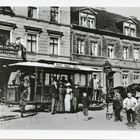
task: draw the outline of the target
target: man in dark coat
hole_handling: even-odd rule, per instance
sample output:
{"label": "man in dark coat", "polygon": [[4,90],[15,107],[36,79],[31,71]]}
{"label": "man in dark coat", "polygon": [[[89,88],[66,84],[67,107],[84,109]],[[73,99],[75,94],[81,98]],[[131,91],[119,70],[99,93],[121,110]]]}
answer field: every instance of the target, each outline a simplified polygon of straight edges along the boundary
{"label": "man in dark coat", "polygon": [[123,105],[121,95],[117,92],[115,92],[113,99],[113,107],[115,119],[115,121],[122,121],[122,119],[120,113],[122,109]]}
{"label": "man in dark coat", "polygon": [[53,83],[50,88],[50,94],[52,99],[51,102],[52,100],[51,105],[51,114],[52,114],[56,113],[56,109],[58,98],[58,87],[56,79],[55,81],[54,79]]}
{"label": "man in dark coat", "polygon": [[21,111],[21,117],[23,117],[23,112],[24,114],[26,103],[27,105],[27,100],[28,92],[27,88],[23,87],[22,86],[23,89],[20,95],[19,107]]}
{"label": "man in dark coat", "polygon": [[79,95],[79,88],[78,84],[75,84],[75,88],[73,90],[73,95],[72,102],[72,106],[73,112],[77,112],[78,107]]}
{"label": "man in dark coat", "polygon": [[82,104],[83,102],[83,113],[85,118],[83,119],[87,121],[88,119],[88,110],[90,103],[89,97],[88,97],[87,93],[84,92],[83,95]]}

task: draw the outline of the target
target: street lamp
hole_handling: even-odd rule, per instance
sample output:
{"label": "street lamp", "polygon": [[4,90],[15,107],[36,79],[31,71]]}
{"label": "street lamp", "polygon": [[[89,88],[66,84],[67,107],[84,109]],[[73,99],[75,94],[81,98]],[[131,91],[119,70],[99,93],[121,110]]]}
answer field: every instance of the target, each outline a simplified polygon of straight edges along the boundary
{"label": "street lamp", "polygon": [[109,100],[108,97],[109,87],[109,83],[108,79],[109,81],[108,76],[111,71],[112,71],[112,65],[111,64],[107,59],[103,65],[103,70],[105,74],[106,72],[106,92],[107,92],[106,96],[107,110],[108,111]]}

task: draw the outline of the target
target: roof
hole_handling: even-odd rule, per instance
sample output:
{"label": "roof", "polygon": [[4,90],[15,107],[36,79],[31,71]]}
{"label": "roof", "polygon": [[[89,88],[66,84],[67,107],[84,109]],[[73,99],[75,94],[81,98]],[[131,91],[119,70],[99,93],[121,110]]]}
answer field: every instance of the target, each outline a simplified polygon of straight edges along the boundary
{"label": "roof", "polygon": [[[117,24],[118,23],[120,23],[129,19],[136,23],[137,27],[137,37],[140,37],[140,21],[138,19],[130,17],[126,17],[122,15],[117,14],[109,12],[105,10],[102,10],[94,8],[89,8],[91,9],[95,12],[97,13],[97,29],[99,29],[112,32],[117,33],[123,34],[121,29],[120,28]],[[81,9],[85,7],[72,7],[71,10],[72,13],[76,12],[77,11],[79,10],[77,9]],[[72,20],[72,25],[73,23],[73,18]]]}
{"label": "roof", "polygon": [[42,68],[55,69],[67,70],[78,71],[93,72],[100,72],[101,70],[91,68],[86,66],[76,65],[61,64],[56,64],[58,63],[53,64],[49,64],[36,62],[20,62],[18,63],[11,64],[8,66],[13,67],[11,66],[16,67],[14,66],[23,67],[38,67]]}

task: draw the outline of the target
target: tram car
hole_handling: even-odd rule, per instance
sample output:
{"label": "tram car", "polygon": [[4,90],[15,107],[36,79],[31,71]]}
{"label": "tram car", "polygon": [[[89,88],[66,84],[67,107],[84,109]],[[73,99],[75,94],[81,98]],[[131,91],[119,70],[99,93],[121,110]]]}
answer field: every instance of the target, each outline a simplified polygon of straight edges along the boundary
{"label": "tram car", "polygon": [[51,103],[51,97],[49,91],[50,86],[52,83],[54,77],[55,77],[59,80],[65,77],[66,80],[70,79],[73,83],[74,84],[79,84],[79,100],[81,103],[82,94],[83,92],[87,92],[91,97],[92,91],[92,86],[89,85],[89,76],[91,80],[92,78],[92,73],[95,72],[100,72],[100,70],[95,69],[85,66],[78,65],[77,63],[67,64],[69,63],[60,63],[56,62],[51,63],[37,62],[17,62],[19,63],[10,64],[8,67],[9,72],[10,70],[10,75],[6,87],[5,99],[5,103],[10,104],[19,104],[19,100],[21,87],[22,82],[23,82],[28,85],[30,93],[29,102],[28,100],[27,104],[32,104],[36,106],[41,106],[46,107],[50,105]]}

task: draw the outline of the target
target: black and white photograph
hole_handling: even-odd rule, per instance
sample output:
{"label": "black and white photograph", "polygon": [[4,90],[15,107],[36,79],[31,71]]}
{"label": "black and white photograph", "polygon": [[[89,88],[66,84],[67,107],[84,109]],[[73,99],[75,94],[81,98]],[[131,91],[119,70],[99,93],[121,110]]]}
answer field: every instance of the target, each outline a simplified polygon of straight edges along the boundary
{"label": "black and white photograph", "polygon": [[109,132],[111,130],[120,131],[124,130],[129,132],[130,131],[140,130],[140,13],[140,5],[137,7],[113,7],[88,5],[68,6],[61,6],[56,4],[49,6],[36,6],[32,5],[24,6],[0,6],[0,130],[88,130],[104,130]]}

